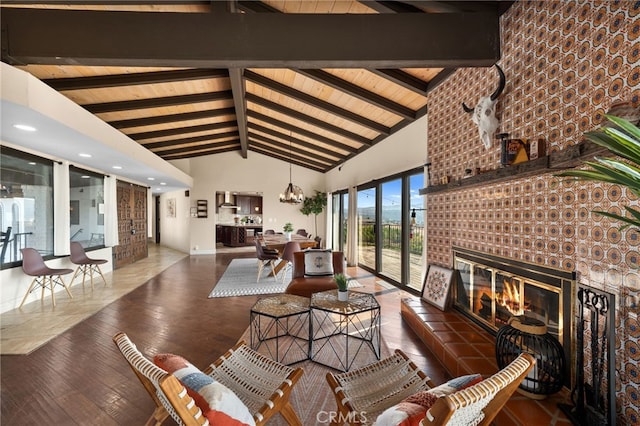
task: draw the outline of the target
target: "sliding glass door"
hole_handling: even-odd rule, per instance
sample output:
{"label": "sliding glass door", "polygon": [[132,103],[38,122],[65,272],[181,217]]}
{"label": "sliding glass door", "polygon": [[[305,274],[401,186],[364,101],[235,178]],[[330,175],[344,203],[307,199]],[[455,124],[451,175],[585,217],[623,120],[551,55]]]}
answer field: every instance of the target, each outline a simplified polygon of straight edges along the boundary
{"label": "sliding glass door", "polygon": [[401,247],[403,230],[402,209],[402,179],[396,179],[381,184],[381,210],[380,220],[381,240],[380,273],[398,282],[402,282],[402,265],[401,258],[402,252]]}
{"label": "sliding glass door", "polygon": [[388,177],[358,188],[357,201],[358,264],[400,287],[416,292],[421,290],[424,266],[422,256],[424,241],[424,221],[423,198],[418,191],[424,187],[424,174],[421,168]]}
{"label": "sliding glass door", "polygon": [[358,246],[358,261],[362,266],[376,271],[377,224],[376,217],[376,210],[377,206],[376,199],[376,186],[364,189],[359,189],[357,193],[357,224]]}

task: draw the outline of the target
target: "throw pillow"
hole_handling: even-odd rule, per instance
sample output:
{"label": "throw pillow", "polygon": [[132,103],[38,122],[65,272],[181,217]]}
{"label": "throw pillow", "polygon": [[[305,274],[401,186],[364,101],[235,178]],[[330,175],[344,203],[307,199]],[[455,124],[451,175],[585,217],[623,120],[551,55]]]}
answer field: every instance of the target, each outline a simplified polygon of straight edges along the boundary
{"label": "throw pillow", "polygon": [[466,388],[475,384],[483,380],[481,374],[472,374],[454,378],[443,384],[428,390],[418,392],[406,398],[401,402],[389,408],[379,415],[373,426],[418,426],[421,421],[425,416],[427,412],[435,403],[438,398]]}
{"label": "throw pillow", "polygon": [[331,276],[334,274],[333,263],[333,256],[331,250],[315,250],[311,249],[304,252],[305,276]]}
{"label": "throw pillow", "polygon": [[233,426],[255,425],[253,417],[242,401],[228,388],[211,377],[205,374],[181,356],[170,354],[159,354],[154,357],[154,363],[161,368],[175,376],[185,387],[187,391],[212,425]]}

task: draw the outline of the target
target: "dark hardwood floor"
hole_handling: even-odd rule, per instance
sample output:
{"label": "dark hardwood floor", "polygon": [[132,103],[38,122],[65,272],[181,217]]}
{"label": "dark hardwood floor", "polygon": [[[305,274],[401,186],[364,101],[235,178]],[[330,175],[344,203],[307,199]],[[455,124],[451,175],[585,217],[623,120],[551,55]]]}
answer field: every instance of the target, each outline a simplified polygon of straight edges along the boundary
{"label": "dark hardwood floor", "polygon": [[[250,296],[208,299],[207,294],[223,273],[231,259],[237,257],[255,257],[255,253],[223,253],[212,255],[186,257],[142,285],[28,355],[5,355],[1,357],[1,405],[0,422],[4,425],[47,424],[56,425],[143,425],[155,407],[152,401],[117,350],[111,339],[119,331],[126,332],[144,354],[151,355],[160,352],[171,352],[181,354],[198,366],[203,367],[222,354],[237,341],[249,324],[249,309],[259,296]],[[441,365],[402,321],[400,315],[400,298],[407,293],[394,289],[388,289],[377,284],[378,279],[362,269],[350,267],[347,272],[366,287],[358,290],[375,293],[381,305],[383,339],[391,349],[402,348],[437,384],[448,378]],[[171,418],[164,423],[173,424]]]}

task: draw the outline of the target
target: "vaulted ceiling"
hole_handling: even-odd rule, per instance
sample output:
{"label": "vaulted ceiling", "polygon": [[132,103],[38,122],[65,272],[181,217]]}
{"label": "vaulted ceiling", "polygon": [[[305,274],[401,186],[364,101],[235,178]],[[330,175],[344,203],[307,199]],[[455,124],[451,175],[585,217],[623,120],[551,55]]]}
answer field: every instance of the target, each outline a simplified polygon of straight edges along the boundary
{"label": "vaulted ceiling", "polygon": [[2,25],[2,61],[27,71],[166,161],[236,151],[245,159],[252,151],[324,173],[426,114],[428,92],[458,67],[488,67],[500,58],[499,16],[514,2],[506,1],[355,1],[349,0],[179,1],[43,1],[36,4],[3,0],[0,21]]}

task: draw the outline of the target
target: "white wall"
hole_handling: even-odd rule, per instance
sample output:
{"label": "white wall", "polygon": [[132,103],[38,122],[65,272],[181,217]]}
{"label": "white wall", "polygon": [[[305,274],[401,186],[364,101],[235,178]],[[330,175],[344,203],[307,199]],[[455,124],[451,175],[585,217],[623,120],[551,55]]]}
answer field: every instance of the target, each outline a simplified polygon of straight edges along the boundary
{"label": "white wall", "polygon": [[351,186],[360,185],[370,181],[415,168],[424,165],[427,154],[427,119],[426,115],[419,119],[345,163],[339,171],[337,167],[325,175],[325,185],[326,191],[334,191],[346,189]]}
{"label": "white wall", "polygon": [[[189,199],[190,205],[194,207],[197,199],[209,200],[209,215],[207,219],[190,218],[190,240],[187,252],[194,254],[202,254],[215,253],[215,227],[217,223],[216,206],[216,191],[255,191],[263,193],[263,229],[274,229],[281,232],[283,224],[289,221],[293,223],[294,229],[303,228],[315,235],[314,216],[304,216],[300,212],[301,205],[291,205],[279,202],[279,194],[284,191],[289,182],[289,163],[249,151],[248,158],[243,159],[238,151],[194,158],[187,162],[178,160],[172,164],[190,174],[194,182]],[[294,184],[300,186],[305,194],[314,194],[315,190],[324,191],[324,174],[293,165],[292,172],[292,180]],[[168,235],[180,230],[161,225],[161,241],[163,245],[178,239],[178,236]],[[325,233],[324,214],[318,217],[318,232],[322,237]],[[161,224],[165,218],[161,216]]]}
{"label": "white wall", "polygon": [[[159,211],[160,221],[160,244],[185,253],[189,253],[190,241],[190,233],[194,231],[190,227],[190,219],[189,200],[194,198],[185,196],[185,190],[165,193],[160,196],[160,207]],[[168,216],[168,200],[175,199],[175,217]]]}
{"label": "white wall", "polygon": [[[17,308],[20,304],[33,278],[29,276],[25,275],[21,267],[17,267],[0,271],[0,313]],[[108,263],[99,266],[105,276],[113,270],[112,257],[112,247],[101,249],[88,252],[89,257],[99,259],[107,259]],[[50,268],[67,268],[75,270],[76,266],[71,263],[68,256],[49,260],[45,262]],[[29,295],[24,304],[37,300],[40,300],[41,290],[36,290]],[[56,297],[68,297],[64,289],[60,286],[55,286]],[[65,282],[68,286],[73,274],[62,276]],[[77,277],[72,287],[81,285],[81,276],[80,281]],[[50,291],[46,290],[45,296],[50,296]]]}

